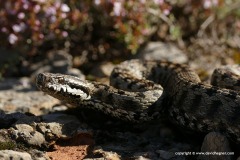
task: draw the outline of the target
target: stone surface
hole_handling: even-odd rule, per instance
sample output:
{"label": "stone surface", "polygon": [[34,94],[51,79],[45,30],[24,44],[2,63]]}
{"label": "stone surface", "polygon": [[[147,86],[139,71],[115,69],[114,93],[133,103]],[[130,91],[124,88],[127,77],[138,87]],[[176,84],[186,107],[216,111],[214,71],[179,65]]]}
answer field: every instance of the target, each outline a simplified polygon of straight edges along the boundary
{"label": "stone surface", "polygon": [[80,123],[78,119],[74,116],[59,113],[55,114],[50,114],[39,117],[35,116],[28,116],[18,120],[12,126],[9,130],[10,135],[18,142],[23,142],[24,144],[28,144],[29,146],[42,147],[51,145],[57,141],[57,140],[62,138],[63,139],[70,138],[77,134],[81,134],[92,135],[91,131],[87,129],[86,125]]}
{"label": "stone surface", "polygon": [[[209,132],[205,137],[201,148],[201,152],[205,153],[208,152],[232,152],[230,148],[228,139],[223,135],[221,133],[215,132]],[[205,160],[231,160],[231,156],[229,155],[220,155],[222,156],[216,155],[202,155],[198,157],[198,159]]]}
{"label": "stone surface", "polygon": [[102,155],[104,159],[117,160],[121,160],[121,156],[115,152],[109,151],[104,151],[101,149],[97,149],[99,150],[95,150],[94,153],[97,154],[101,154]]}
{"label": "stone surface", "polygon": [[57,73],[68,74],[72,75],[77,76],[82,79],[85,79],[84,73],[83,75],[80,70],[75,69],[71,68],[73,67],[72,60],[72,56],[65,50],[57,50],[55,51],[50,51],[47,53],[47,57],[45,60],[30,66],[32,71],[33,71],[32,75],[32,79],[34,79],[34,78],[38,73],[45,72]]}
{"label": "stone surface", "polygon": [[0,159],[5,160],[32,160],[32,158],[30,154],[26,152],[21,152],[10,150],[1,150],[0,153]]}
{"label": "stone surface", "polygon": [[52,137],[53,136],[61,138],[69,138],[76,134],[81,127],[83,128],[88,127],[83,124],[80,123],[78,119],[74,116],[64,114],[60,114],[50,114],[42,116],[43,122],[38,124],[38,126],[39,130],[43,133],[47,133],[46,136],[51,139]]}
{"label": "stone surface", "polygon": [[165,60],[180,63],[185,63],[189,60],[188,59],[186,55],[183,51],[178,48],[173,44],[169,43],[157,42],[149,42],[144,48],[140,50],[136,57],[137,58],[151,60]]}
{"label": "stone surface", "polygon": [[0,132],[0,150],[11,150],[16,148],[17,146],[16,142],[13,140],[9,133],[7,129],[1,129]]}
{"label": "stone surface", "polygon": [[29,112],[35,115],[37,115],[46,114],[54,105],[59,104],[59,100],[53,98],[41,92],[37,91],[14,90],[0,90],[0,109],[5,111],[6,113],[10,113],[18,111],[21,112]]}
{"label": "stone surface", "polygon": [[109,77],[114,67],[113,63],[109,62],[103,62],[101,63],[100,63],[95,66],[94,67],[90,72],[91,75],[98,77]]}
{"label": "stone surface", "polygon": [[46,144],[44,136],[40,133],[41,132],[35,131],[35,130],[32,126],[25,124],[18,124],[14,126],[15,129],[11,131],[12,134],[18,142],[23,142],[31,146],[36,146],[41,147],[45,142]]}
{"label": "stone surface", "polygon": [[37,160],[51,160],[45,152],[37,150],[38,149],[32,149],[27,152],[31,155],[32,159]]}

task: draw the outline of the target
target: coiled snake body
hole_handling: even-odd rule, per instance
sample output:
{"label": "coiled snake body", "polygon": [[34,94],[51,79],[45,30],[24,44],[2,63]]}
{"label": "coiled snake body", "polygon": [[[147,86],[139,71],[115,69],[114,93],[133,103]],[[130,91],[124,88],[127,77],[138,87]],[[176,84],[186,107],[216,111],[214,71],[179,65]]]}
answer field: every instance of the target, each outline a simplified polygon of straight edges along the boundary
{"label": "coiled snake body", "polygon": [[[197,74],[185,65],[159,61],[151,61],[131,60],[126,61],[115,67],[111,75],[111,83],[114,87],[95,82],[83,81],[76,77],[61,74],[41,73],[37,76],[36,81],[38,88],[50,95],[66,102],[77,106],[90,108],[101,111],[117,118],[134,122],[140,122],[155,119],[165,112],[180,125],[198,131],[210,132],[211,131],[220,131],[236,141],[240,142],[240,93],[231,89],[226,89],[204,84],[200,80]],[[235,84],[239,86],[239,76],[236,81],[230,81]],[[218,84],[218,81],[213,82]]]}

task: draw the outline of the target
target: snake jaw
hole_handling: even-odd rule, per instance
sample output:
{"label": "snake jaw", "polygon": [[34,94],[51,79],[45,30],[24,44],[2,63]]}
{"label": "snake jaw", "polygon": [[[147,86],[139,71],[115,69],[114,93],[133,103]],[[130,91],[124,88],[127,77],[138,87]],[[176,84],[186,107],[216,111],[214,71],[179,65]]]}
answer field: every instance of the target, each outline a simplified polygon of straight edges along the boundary
{"label": "snake jaw", "polygon": [[45,73],[41,73],[37,75],[36,80],[36,84],[38,88],[44,92],[57,98],[60,99],[64,97],[77,97],[79,101],[80,100],[88,100],[91,98],[90,94],[90,90],[88,86],[87,82],[83,81],[80,79],[76,77],[70,76],[63,76],[59,74]]}

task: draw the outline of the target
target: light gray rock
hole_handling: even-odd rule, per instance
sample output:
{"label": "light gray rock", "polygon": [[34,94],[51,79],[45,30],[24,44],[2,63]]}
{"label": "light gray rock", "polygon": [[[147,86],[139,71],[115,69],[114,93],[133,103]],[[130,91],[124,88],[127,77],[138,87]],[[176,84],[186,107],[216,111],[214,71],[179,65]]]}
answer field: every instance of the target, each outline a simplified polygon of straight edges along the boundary
{"label": "light gray rock", "polygon": [[157,42],[149,42],[144,48],[139,51],[136,57],[137,58],[149,60],[165,60],[173,62],[181,63],[185,63],[189,60],[188,59],[186,55],[183,51],[178,48],[173,44],[169,43]]}
{"label": "light gray rock", "polygon": [[97,77],[109,77],[114,67],[114,64],[111,62],[102,62],[97,64],[91,69],[90,74]]}
{"label": "light gray rock", "polygon": [[16,124],[14,127],[15,130],[11,130],[13,131],[11,133],[13,134],[17,141],[25,142],[26,143],[30,145],[31,146],[37,146],[41,147],[46,141],[45,142],[45,138],[40,132],[36,131],[35,130],[32,126],[25,124]]}
{"label": "light gray rock", "polygon": [[0,151],[0,159],[3,160],[32,160],[32,158],[30,154],[26,152],[21,152],[10,150],[4,150]]}
{"label": "light gray rock", "polygon": [[46,132],[50,139],[53,138],[50,136],[54,136],[62,138],[71,137],[72,137],[72,135],[78,132],[81,127],[85,128],[84,124],[81,124],[80,122],[75,116],[63,114],[57,113],[59,114],[50,114],[42,116],[43,122],[38,124],[39,129],[42,133]]}
{"label": "light gray rock", "polygon": [[47,114],[45,113],[53,108],[51,107],[59,103],[59,101],[58,100],[43,93],[38,91],[31,91],[27,92],[24,90],[16,90],[13,89],[9,90],[0,90],[0,97],[1,101],[0,105],[0,109],[5,111],[5,113],[12,113],[17,111],[20,112],[29,112],[35,115]]}
{"label": "light gray rock", "polygon": [[32,79],[36,79],[35,78],[38,73],[45,72],[57,73],[68,74],[76,76],[80,78],[81,79],[85,79],[85,75],[79,70],[71,68],[73,67],[72,58],[71,54],[70,54],[65,50],[53,50],[55,51],[50,51],[47,53],[47,57],[45,60],[35,64],[31,64],[30,66],[30,70],[34,71],[32,75]]}
{"label": "light gray rock", "polygon": [[13,139],[18,142],[22,142],[28,144],[29,146],[40,147],[46,147],[52,144],[52,143],[60,138],[71,138],[73,135],[78,134],[84,133],[85,134],[92,134],[90,130],[87,129],[87,126],[79,122],[79,120],[74,116],[59,113],[57,114],[51,114],[45,115],[41,117],[33,116],[28,116],[18,120],[8,131]]}

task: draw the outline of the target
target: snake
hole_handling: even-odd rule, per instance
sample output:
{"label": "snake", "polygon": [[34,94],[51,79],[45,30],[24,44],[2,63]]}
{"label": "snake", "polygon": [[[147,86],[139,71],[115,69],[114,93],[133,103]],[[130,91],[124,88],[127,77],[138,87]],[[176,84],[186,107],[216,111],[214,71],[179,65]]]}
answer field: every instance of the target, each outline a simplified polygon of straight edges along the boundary
{"label": "snake", "polygon": [[[240,80],[238,75],[234,71],[229,73],[229,66],[226,72],[221,69],[217,69],[214,71],[217,75],[212,80],[212,85],[203,83],[193,69],[185,64],[181,64],[165,61],[157,60],[149,60],[131,59],[123,62],[117,65],[113,70],[110,76],[110,85],[103,84],[98,82],[83,80],[77,77],[73,76],[55,73],[41,73],[36,76],[36,86],[42,91],[60,100],[78,107],[87,108],[99,111],[116,118],[135,123],[140,123],[154,120],[164,115],[169,117],[180,126],[199,132],[211,132],[213,131],[220,132],[236,142],[240,142],[240,97],[239,88]],[[222,83],[217,79],[224,79],[228,82],[224,87],[214,86]],[[239,70],[239,65],[236,65],[233,70]],[[237,88],[232,88],[232,86],[237,86]],[[229,82],[232,85],[229,87]],[[232,78],[236,80],[229,80]]]}

